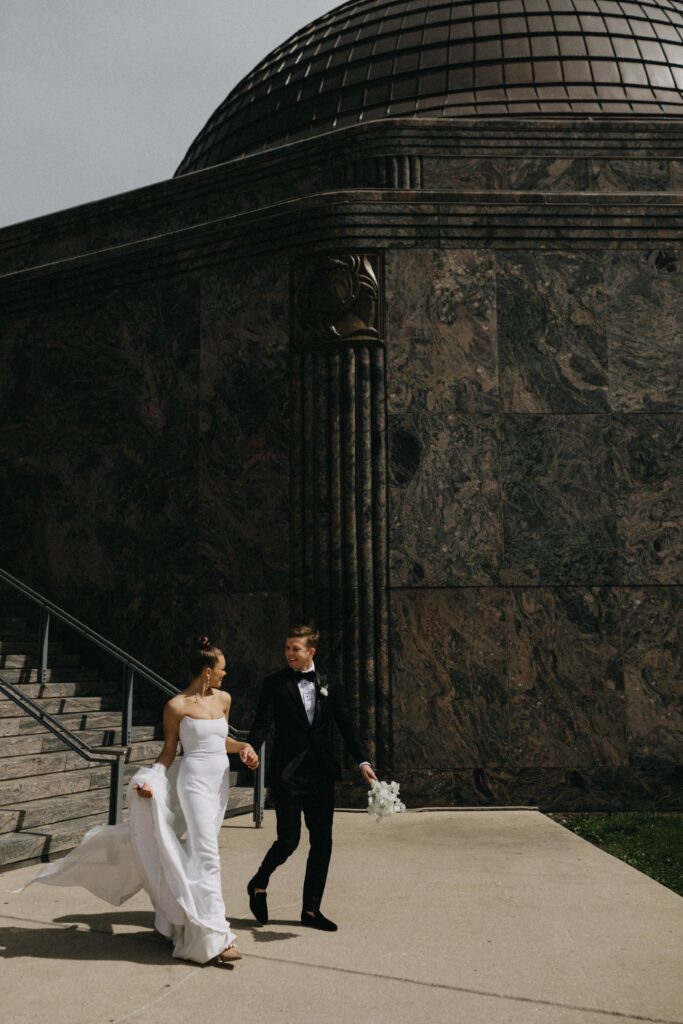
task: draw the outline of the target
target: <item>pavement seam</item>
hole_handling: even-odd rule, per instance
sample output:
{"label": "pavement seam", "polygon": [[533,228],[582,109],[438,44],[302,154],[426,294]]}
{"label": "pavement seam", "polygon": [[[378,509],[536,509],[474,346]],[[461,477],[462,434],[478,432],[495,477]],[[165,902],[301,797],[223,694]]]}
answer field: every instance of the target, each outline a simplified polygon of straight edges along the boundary
{"label": "pavement seam", "polygon": [[583,1013],[591,1013],[619,1020],[644,1022],[644,1024],[683,1024],[681,1020],[674,1020],[578,1005],[544,999],[513,995],[436,982],[429,982],[409,978],[356,970],[329,965],[316,964],[266,956],[253,953],[244,953],[245,958],[261,960],[300,967],[305,967],[380,980],[384,980],[484,997],[488,998],[561,1008]]}
{"label": "pavement seam", "polygon": [[169,996],[176,993],[179,988],[194,977],[203,970],[203,965],[195,968],[181,980],[176,984],[168,988],[165,992],[129,1013],[110,1022],[110,1024],[121,1024],[133,1018],[144,1011],[160,1003]]}
{"label": "pavement seam", "polygon": [[[549,1006],[584,1013],[590,1013],[622,1021],[636,1021],[645,1024],[683,1024],[683,1021],[641,1015],[536,998],[501,993],[442,983],[356,970],[349,968],[271,957],[256,953],[243,953],[244,958],[327,971],[455,992],[506,1001],[519,1002],[539,1006]],[[0,918],[19,922],[45,925],[65,930],[72,930],[114,938],[157,945],[157,939],[151,934],[149,939],[140,936],[101,930],[82,925],[48,921],[0,913]],[[194,970],[165,993],[126,1016],[117,1019],[110,1024],[120,1024],[165,998],[197,973],[203,969],[203,965]]]}

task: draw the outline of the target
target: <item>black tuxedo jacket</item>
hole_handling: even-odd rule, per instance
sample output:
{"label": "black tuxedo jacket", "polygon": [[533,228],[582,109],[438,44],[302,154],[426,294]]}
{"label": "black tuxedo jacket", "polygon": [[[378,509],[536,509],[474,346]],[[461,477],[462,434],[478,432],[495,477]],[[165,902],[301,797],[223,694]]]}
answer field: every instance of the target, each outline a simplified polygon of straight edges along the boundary
{"label": "black tuxedo jacket", "polygon": [[[321,672],[316,672],[317,698],[313,725],[309,723],[294,670],[286,667],[278,672],[266,678],[263,683],[255,718],[248,740],[257,751],[265,740],[273,723],[275,727],[274,741],[270,765],[270,780],[273,785],[287,781],[310,750],[317,758],[323,772],[333,777],[339,774],[334,754],[333,725],[336,724],[350,753],[359,763],[369,760],[361,744],[355,724],[341,686],[334,677]],[[327,688],[328,696],[323,696],[319,691],[320,686]]]}

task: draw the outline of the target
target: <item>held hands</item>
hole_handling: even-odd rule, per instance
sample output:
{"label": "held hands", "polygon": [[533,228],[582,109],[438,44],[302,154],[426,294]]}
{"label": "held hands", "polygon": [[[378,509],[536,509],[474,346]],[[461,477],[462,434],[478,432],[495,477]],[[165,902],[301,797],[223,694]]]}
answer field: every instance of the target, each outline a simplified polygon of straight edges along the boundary
{"label": "held hands", "polygon": [[250,769],[255,770],[259,764],[259,759],[257,754],[253,747],[249,744],[245,744],[245,746],[240,750],[239,755],[243,763]]}
{"label": "held hands", "polygon": [[373,781],[378,781],[375,773],[369,764],[364,764],[360,766],[360,772],[364,783],[369,787]]}
{"label": "held hands", "polygon": [[146,782],[143,786],[138,785],[140,784],[135,784],[134,788],[138,796],[144,799],[149,799],[153,797],[153,792]]}

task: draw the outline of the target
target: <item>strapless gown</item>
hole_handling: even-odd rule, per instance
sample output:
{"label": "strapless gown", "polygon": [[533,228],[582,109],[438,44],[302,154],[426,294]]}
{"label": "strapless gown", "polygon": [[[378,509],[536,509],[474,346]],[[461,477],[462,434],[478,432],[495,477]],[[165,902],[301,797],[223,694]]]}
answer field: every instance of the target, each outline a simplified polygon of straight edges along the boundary
{"label": "strapless gown", "polygon": [[[225,719],[193,719],[185,716],[179,725],[183,753],[167,774],[160,765],[138,770],[128,788],[129,821],[116,826],[98,826],[88,832],[78,847],[61,860],[45,866],[33,882],[66,886],[79,885],[117,906],[143,887],[148,893],[155,909],[155,928],[173,942],[173,956],[206,964],[236,939],[226,919],[222,890],[218,837],[229,797],[229,762],[224,744],[229,731]],[[140,799],[131,787],[147,783],[155,794],[151,800]]]}

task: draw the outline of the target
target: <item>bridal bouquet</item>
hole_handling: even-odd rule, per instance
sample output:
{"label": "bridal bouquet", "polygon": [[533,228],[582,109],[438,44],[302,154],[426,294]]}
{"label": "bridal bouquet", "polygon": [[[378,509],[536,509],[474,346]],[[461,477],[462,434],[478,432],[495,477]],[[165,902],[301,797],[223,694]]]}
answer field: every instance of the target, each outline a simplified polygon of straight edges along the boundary
{"label": "bridal bouquet", "polygon": [[383,818],[407,810],[399,798],[399,782],[385,782],[373,781],[368,794],[368,813],[375,818],[375,821],[379,821]]}

